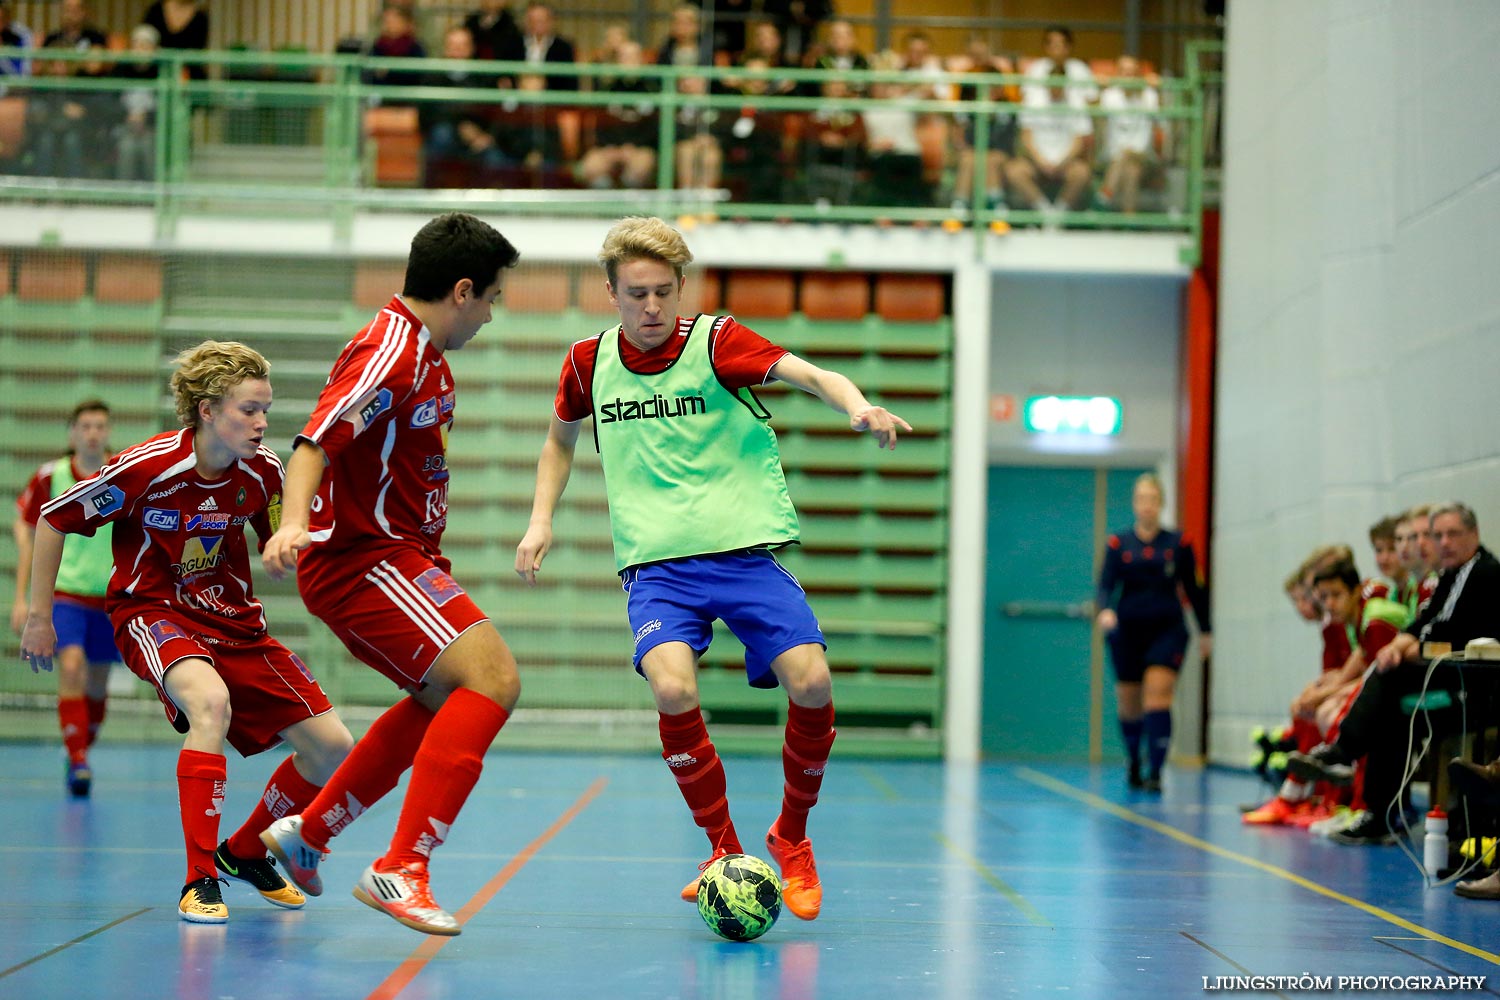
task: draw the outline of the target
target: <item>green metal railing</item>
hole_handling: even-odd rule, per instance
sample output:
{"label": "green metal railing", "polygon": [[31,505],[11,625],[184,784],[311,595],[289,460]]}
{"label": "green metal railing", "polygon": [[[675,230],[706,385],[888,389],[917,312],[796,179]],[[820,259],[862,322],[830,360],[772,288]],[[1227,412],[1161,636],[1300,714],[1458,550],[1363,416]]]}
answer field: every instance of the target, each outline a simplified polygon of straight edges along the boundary
{"label": "green metal railing", "polygon": [[[812,86],[836,78],[858,87],[882,83],[960,88],[970,95],[1038,84],[1038,79],[1014,75],[944,74],[869,71],[834,74],[819,70],[752,70],[718,67],[631,67],[628,74],[652,82],[653,93],[627,95],[631,102],[650,102],[659,111],[655,191],[551,192],[476,189],[406,190],[373,187],[365,174],[363,112],[376,104],[509,104],[520,107],[602,108],[622,102],[622,94],[601,90],[555,91],[376,85],[365,81],[375,71],[434,73],[461,70],[497,76],[537,73],[538,67],[522,63],[400,59],[294,53],[165,52],[155,56],[156,174],[152,182],[124,182],[10,175],[0,177],[0,198],[147,205],[155,207],[164,236],[196,205],[211,202],[293,206],[296,213],[320,212],[347,223],[358,210],[466,208],[521,214],[610,216],[647,209],[662,214],[718,213],[744,219],[849,222],[881,221],[971,227],[979,241],[992,228],[1060,223],[1070,228],[1172,231],[1192,237],[1183,257],[1195,259],[1203,189],[1202,74],[1198,57],[1214,43],[1191,45],[1188,79],[1156,81],[1163,107],[1149,116],[1172,140],[1168,169],[1183,182],[1176,202],[1130,216],[1094,207],[1046,219],[1040,213],[987,204],[983,180],[986,155],[1004,115],[1077,115],[1072,107],[1035,108],[989,98],[897,99],[903,109],[951,123],[960,115],[972,116],[975,178],[962,205],[945,198],[933,205],[833,204],[826,200],[724,203],[724,192],[676,191],[674,148],[679,135],[678,112],[689,109],[734,114],[751,101],[758,110],[782,112],[887,108],[892,99],[682,93],[680,79],[789,81]],[[267,112],[272,120],[307,119],[309,144],[321,149],[318,183],[207,182],[193,175],[194,154],[212,144],[213,117],[247,109]],[[6,94],[22,96],[56,90],[117,93],[143,84],[111,77],[33,76],[6,80]],[[580,64],[540,68],[547,76],[576,78],[581,86],[622,73],[622,66]],[[47,59],[97,63],[97,53],[47,52]],[[184,71],[189,64],[209,66],[210,79],[189,80]],[[1097,125],[1115,114],[1141,115],[1090,107],[1086,112]],[[0,175],[18,167],[0,160]],[[1077,85],[1058,77],[1050,83]]]}

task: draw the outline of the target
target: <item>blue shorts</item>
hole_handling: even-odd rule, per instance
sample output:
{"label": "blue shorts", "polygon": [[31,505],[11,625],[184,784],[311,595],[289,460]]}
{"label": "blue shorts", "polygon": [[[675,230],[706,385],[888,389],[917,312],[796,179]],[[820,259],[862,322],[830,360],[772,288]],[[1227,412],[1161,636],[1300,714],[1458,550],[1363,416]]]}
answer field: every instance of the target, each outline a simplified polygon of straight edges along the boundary
{"label": "blue shorts", "polygon": [[620,574],[628,599],[628,615],[635,638],[633,664],[639,673],[643,656],[657,645],[674,640],[688,644],[700,657],[712,643],[712,621],[720,618],[745,647],[747,680],[752,687],[773,688],[779,684],[769,665],[777,656],[801,644],[816,643],[826,648],[826,642],[800,583],[776,561],[768,549],[756,549],[666,561],[630,568]]}
{"label": "blue shorts", "polygon": [[53,622],[59,650],[68,646],[80,646],[84,649],[86,661],[91,664],[119,663],[123,659],[114,643],[114,630],[107,612],[61,598],[53,600]]}

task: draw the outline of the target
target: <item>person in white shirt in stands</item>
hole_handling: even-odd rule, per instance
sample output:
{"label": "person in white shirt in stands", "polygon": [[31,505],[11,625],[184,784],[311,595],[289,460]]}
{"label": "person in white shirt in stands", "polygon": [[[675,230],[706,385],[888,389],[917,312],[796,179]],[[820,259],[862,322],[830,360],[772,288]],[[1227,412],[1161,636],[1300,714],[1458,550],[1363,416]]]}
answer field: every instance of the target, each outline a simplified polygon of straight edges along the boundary
{"label": "person in white shirt in stands", "polygon": [[[1004,170],[1008,200],[1013,208],[1036,210],[1050,216],[1058,210],[1076,210],[1082,207],[1092,179],[1089,151],[1092,143],[1092,123],[1084,102],[1073,87],[1027,85],[1023,103],[1025,110],[1020,115],[1020,137],[1015,155],[1006,162]],[[1050,110],[1064,107],[1073,109],[1071,113]]]}
{"label": "person in white shirt in stands", "polygon": [[1025,75],[1039,81],[1045,81],[1047,77],[1066,76],[1070,82],[1067,89],[1070,102],[1090,103],[1098,99],[1099,94],[1094,75],[1086,62],[1073,56],[1073,36],[1069,29],[1060,25],[1051,25],[1044,30],[1044,56],[1032,61],[1026,66]]}
{"label": "person in white shirt in stands", "polygon": [[1154,113],[1160,109],[1159,92],[1151,85],[1125,87],[1121,83],[1141,82],[1142,75],[1139,61],[1133,55],[1121,55],[1117,61],[1116,82],[1104,89],[1099,100],[1100,108],[1113,111],[1138,113],[1113,114],[1105,119],[1104,133],[1107,167],[1102,191],[1124,215],[1136,213],[1141,186],[1152,183],[1160,175],[1161,165],[1154,143],[1155,127]]}

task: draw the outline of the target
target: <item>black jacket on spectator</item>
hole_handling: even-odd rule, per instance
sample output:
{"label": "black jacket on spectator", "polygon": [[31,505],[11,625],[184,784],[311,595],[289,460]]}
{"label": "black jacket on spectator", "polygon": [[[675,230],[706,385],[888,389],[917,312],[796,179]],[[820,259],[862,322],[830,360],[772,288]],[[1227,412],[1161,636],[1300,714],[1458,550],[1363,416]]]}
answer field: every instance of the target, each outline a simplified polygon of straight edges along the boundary
{"label": "black jacket on spectator", "polygon": [[[1336,747],[1351,757],[1367,757],[1364,793],[1367,804],[1377,816],[1384,815],[1401,793],[1401,782],[1406,769],[1411,721],[1402,706],[1404,698],[1422,691],[1430,669],[1425,661],[1405,662],[1386,672],[1370,672],[1341,725]],[[1406,632],[1423,641],[1449,642],[1459,652],[1469,640],[1500,633],[1500,561],[1482,545],[1472,560],[1457,569],[1441,571],[1437,588]],[[1466,690],[1472,700],[1478,689],[1495,685],[1494,670],[1460,673],[1452,668],[1438,668],[1428,684],[1428,692]],[[1416,747],[1420,747],[1428,729],[1419,721],[1415,731]],[[1470,729],[1479,720],[1469,719]]]}
{"label": "black jacket on spectator", "polygon": [[[157,0],[145,13],[141,22],[154,28],[159,32],[159,47],[163,49],[192,50],[202,51],[208,49],[210,21],[208,13],[200,8],[181,30],[174,32],[169,29],[161,0]],[[200,63],[188,65],[187,71],[191,79],[207,79],[206,67]]]}
{"label": "black jacket on spectator", "polygon": [[[574,45],[566,39],[554,35],[544,55],[543,62],[550,64],[572,64],[577,61]],[[578,76],[554,76],[548,75],[545,89],[557,91],[571,91],[579,89]],[[497,58],[508,61],[528,62],[525,38],[518,35],[514,45]]]}
{"label": "black jacket on spectator", "polygon": [[1480,637],[1494,637],[1500,629],[1500,560],[1481,545],[1474,558],[1456,570],[1441,572],[1435,591],[1406,631],[1423,642],[1448,642],[1459,652],[1469,640]]}
{"label": "black jacket on spectator", "polygon": [[521,34],[513,13],[507,8],[502,10],[490,21],[482,11],[473,12],[466,17],[463,24],[470,32],[475,41],[475,58],[485,60],[509,58],[506,54],[520,49],[524,51],[521,40]]}

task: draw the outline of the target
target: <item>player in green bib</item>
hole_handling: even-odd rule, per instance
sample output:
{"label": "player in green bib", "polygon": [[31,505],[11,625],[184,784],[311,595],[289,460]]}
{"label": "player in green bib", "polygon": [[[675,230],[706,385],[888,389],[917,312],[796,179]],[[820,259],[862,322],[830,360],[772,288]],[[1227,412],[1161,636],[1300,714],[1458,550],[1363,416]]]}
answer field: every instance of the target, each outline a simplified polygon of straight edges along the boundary
{"label": "player in green bib", "polygon": [[[851,431],[871,433],[880,447],[895,447],[898,431],[912,430],[904,420],[869,401],[847,377],[809,364],[725,316],[679,317],[684,268],[693,258],[680,233],[658,218],[632,217],[611,228],[599,256],[620,325],[573,345],[563,366],[551,425],[541,455],[530,525],[517,550],[516,573],[532,584],[551,545],[553,513],[568,481],[581,422],[591,415],[605,477],[617,569],[628,596],[628,614],[635,637],[634,664],[650,685],[659,715],[663,755],[698,825],[706,832],[714,858],[743,851],[730,816],[724,771],[700,712],[696,668],[710,641],[712,622],[720,618],[745,646],[747,679],[753,687],[784,688],[789,703],[783,752],[784,788],[780,813],[767,832],[766,847],[782,871],[784,905],[799,918],[815,919],[823,894],[806,828],[835,736],[831,681],[822,633],[799,584],[772,556],[773,549],[799,541],[798,517],[787,492],[774,430],[752,387],[776,379],[817,396],[849,418]],[[683,899],[696,900],[697,878],[682,889]]]}
{"label": "player in green bib", "polygon": [[[70,535],[64,546],[53,608],[53,622],[57,635],[58,720],[68,760],[65,782],[71,795],[81,798],[90,795],[93,773],[87,756],[106,714],[108,671],[121,659],[104,603],[112,566],[111,531],[107,526],[91,537]],[[68,426],[69,453],[40,466],[16,501],[17,515],[13,528],[18,554],[15,597],[11,619],[12,629],[19,635],[28,616],[31,557],[41,506],[79,481],[96,475],[109,458],[110,410],[104,400],[88,399],[74,407]]]}

